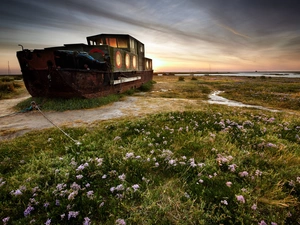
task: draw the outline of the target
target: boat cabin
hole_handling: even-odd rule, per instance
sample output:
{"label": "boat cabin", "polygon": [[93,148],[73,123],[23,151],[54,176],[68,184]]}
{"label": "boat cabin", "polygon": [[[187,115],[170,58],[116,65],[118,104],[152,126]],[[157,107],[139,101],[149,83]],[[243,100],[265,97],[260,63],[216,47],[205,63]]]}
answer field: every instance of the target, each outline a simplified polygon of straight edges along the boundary
{"label": "boat cabin", "polygon": [[144,55],[144,44],[142,43],[136,39],[129,35],[123,34],[98,34],[100,35],[96,35],[87,37],[88,46],[89,45],[107,45],[116,48],[123,49],[127,51],[136,54],[145,56]]}

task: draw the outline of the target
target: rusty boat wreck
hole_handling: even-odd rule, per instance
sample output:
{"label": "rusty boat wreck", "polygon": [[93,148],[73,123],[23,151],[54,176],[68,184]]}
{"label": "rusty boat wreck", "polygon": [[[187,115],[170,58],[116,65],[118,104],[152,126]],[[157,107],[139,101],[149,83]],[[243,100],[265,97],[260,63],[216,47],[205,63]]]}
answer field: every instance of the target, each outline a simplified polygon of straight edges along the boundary
{"label": "rusty boat wreck", "polygon": [[87,44],[66,44],[63,46],[31,50],[23,49],[17,52],[17,57],[19,62],[25,85],[31,96],[36,97],[48,97],[71,98],[75,97],[94,98],[116,93],[121,93],[129,89],[138,88],[143,84],[152,80],[153,76],[152,60],[145,57],[145,45],[131,36],[126,34],[101,34],[87,37]]}

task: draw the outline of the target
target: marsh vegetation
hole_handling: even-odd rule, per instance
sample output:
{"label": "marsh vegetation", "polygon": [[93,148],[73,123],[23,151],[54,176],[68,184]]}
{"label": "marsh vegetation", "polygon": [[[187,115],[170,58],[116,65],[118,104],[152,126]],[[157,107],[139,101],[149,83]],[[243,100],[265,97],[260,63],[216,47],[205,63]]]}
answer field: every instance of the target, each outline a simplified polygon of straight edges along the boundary
{"label": "marsh vegetation", "polygon": [[[189,109],[172,112],[165,112],[142,117],[101,122],[92,127],[65,128],[65,130],[76,142],[71,141],[55,129],[31,132],[13,140],[2,142],[0,148],[1,156],[0,173],[0,195],[2,202],[0,209],[0,217],[5,224],[162,224],[298,224],[300,216],[300,149],[300,120],[294,104],[299,93],[297,86],[298,80],[248,78],[214,77],[207,76],[195,79],[186,76],[183,82],[171,77],[155,77],[156,83],[147,95],[156,98],[183,98],[205,100],[211,91],[222,90],[227,97],[249,104],[249,92],[258,96],[250,103],[282,109],[295,110],[293,114],[282,112],[276,113],[254,109],[236,108],[202,103]],[[284,106],[276,102],[283,94],[292,99]],[[272,98],[266,99],[266,89],[270,90]]]}

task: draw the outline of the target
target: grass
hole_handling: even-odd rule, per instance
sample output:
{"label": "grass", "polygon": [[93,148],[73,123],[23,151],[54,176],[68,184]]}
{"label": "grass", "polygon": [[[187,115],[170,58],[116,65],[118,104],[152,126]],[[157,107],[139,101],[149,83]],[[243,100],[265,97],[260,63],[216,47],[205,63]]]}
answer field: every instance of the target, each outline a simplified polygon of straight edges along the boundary
{"label": "grass", "polygon": [[[0,147],[0,202],[0,219],[6,224],[160,224],[298,224],[300,216],[300,147],[300,121],[297,114],[277,113],[252,109],[234,108],[203,103],[200,109],[156,114],[143,117],[101,122],[92,127],[64,128],[67,133],[78,142],[74,143],[57,129],[49,129],[31,132],[9,141],[2,141]],[[255,88],[260,100],[265,93],[263,88],[255,87],[262,85],[271,88],[273,93],[283,92],[277,79],[251,79],[255,83],[247,84],[250,78],[236,79],[207,76],[196,80],[185,77],[184,81],[178,81],[178,77],[156,77],[152,93],[146,93],[154,98],[163,96],[198,99],[205,99],[211,90],[233,90]],[[295,81],[289,83],[284,80],[284,93],[297,95]],[[271,98],[270,103],[277,106],[275,100]],[[248,99],[243,95],[239,101]],[[162,87],[168,91],[161,91]]]}
{"label": "grass", "polygon": [[132,89],[122,94],[114,94],[104,97],[88,99],[80,98],[65,99],[61,98],[49,98],[35,97],[31,97],[17,104],[16,109],[20,110],[28,108],[31,104],[32,100],[37,103],[41,109],[51,111],[49,110],[56,111],[62,111],[80,109],[86,109],[98,107],[109,104],[110,103],[115,102],[121,99],[125,96],[132,95],[137,91],[147,92],[151,90],[153,86],[154,82],[152,81],[144,84],[137,90]]}
{"label": "grass", "polygon": [[264,220],[268,225],[272,222],[279,224],[295,224],[299,222],[300,172],[299,144],[300,120],[296,117],[272,113],[262,113],[256,110],[235,109],[217,106],[207,106],[206,110],[196,112],[191,111],[157,114],[129,121],[124,120],[105,122],[93,128],[66,128],[67,133],[82,144],[78,145],[72,142],[55,129],[44,130],[43,132],[32,132],[16,139],[1,144],[1,184],[0,193],[2,201],[0,208],[0,219],[10,218],[7,224],[43,224],[50,220],[52,224],[110,224],[126,222],[126,224],[257,224]]}
{"label": "grass", "polygon": [[21,77],[19,76],[1,76],[0,79],[0,100],[3,99],[8,99],[25,92],[25,88],[23,82],[21,82]]}

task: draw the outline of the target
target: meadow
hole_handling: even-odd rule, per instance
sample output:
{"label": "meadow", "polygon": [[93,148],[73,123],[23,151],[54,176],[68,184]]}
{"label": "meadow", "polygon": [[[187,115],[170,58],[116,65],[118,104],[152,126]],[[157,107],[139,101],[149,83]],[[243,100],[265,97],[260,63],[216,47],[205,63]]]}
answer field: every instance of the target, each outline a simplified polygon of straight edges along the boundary
{"label": "meadow", "polygon": [[[3,224],[129,224],[267,224],[300,224],[300,218],[300,147],[300,121],[297,109],[294,105],[299,99],[299,81],[282,79],[213,77],[192,78],[164,77],[154,77],[156,83],[153,87],[153,91],[145,94],[154,98],[183,98],[199,100],[199,104],[195,107],[174,112],[164,112],[137,118],[133,117],[96,123],[93,127],[63,128],[76,141],[72,142],[58,130],[54,128],[41,131],[33,131],[13,140],[1,142],[0,187],[0,218]],[[209,92],[221,89],[227,97],[249,104],[249,102],[284,110],[278,113],[254,109],[238,108],[208,104],[204,102]],[[283,96],[288,99],[284,105],[278,99]],[[267,88],[273,89],[267,93]]]}

